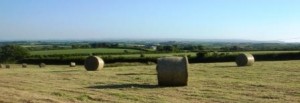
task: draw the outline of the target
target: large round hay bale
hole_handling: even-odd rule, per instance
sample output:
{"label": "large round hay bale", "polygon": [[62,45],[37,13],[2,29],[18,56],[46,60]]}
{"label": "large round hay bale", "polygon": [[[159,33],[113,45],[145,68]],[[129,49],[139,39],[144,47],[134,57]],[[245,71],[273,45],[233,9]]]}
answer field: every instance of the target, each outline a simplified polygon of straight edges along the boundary
{"label": "large round hay bale", "polygon": [[26,63],[22,63],[22,68],[27,68],[27,64]]}
{"label": "large round hay bale", "polygon": [[6,64],[6,68],[10,68],[10,65],[8,64]]}
{"label": "large round hay bale", "polygon": [[42,68],[46,67],[46,64],[45,63],[41,63],[40,62],[39,67]]}
{"label": "large round hay bale", "polygon": [[186,57],[161,57],[163,58],[158,58],[157,63],[157,68],[156,66],[157,73],[158,85],[163,86],[185,86],[187,85],[188,77],[188,69],[189,65],[188,58]]}
{"label": "large round hay bale", "polygon": [[244,54],[239,54],[236,58],[236,62],[237,66],[250,66],[254,64],[255,60],[253,55],[248,53],[242,53]]}
{"label": "large round hay bale", "polygon": [[97,56],[90,56],[86,58],[84,65],[86,70],[89,71],[94,71],[103,69],[104,65],[104,61],[99,57]]}
{"label": "large round hay bale", "polygon": [[76,67],[76,63],[75,62],[71,62],[70,65],[70,67]]}

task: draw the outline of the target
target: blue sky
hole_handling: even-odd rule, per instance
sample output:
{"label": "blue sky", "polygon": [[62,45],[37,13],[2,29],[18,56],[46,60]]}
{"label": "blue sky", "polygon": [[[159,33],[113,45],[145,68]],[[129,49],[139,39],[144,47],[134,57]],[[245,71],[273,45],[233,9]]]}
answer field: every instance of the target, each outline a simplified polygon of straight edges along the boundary
{"label": "blue sky", "polygon": [[194,39],[239,39],[264,40],[300,41],[300,0],[0,0],[0,40],[43,40],[47,39],[60,40],[68,39],[70,40],[79,39],[81,40],[90,39],[157,39],[171,38]]}

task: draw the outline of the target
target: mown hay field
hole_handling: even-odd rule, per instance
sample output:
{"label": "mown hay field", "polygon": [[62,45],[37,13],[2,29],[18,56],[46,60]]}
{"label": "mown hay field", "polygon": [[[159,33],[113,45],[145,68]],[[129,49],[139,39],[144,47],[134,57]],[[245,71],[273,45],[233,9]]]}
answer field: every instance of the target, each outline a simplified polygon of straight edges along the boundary
{"label": "mown hay field", "polygon": [[99,71],[86,71],[83,66],[79,65],[71,68],[68,64],[62,66],[54,65],[48,65],[44,68],[40,68],[36,65],[28,65],[27,68],[22,68],[21,64],[12,64],[10,69],[6,69],[0,68],[0,102],[47,102],[52,103],[85,102],[89,103],[110,102],[126,103],[131,102],[143,102],[166,103],[175,102],[186,103],[190,102],[197,103],[207,103],[220,102],[231,103],[238,102],[243,103],[247,102],[276,103],[300,103],[300,60],[293,61],[279,61],[257,62],[252,66],[244,67],[237,67],[234,62],[222,63],[205,63],[191,64],[189,70],[189,77],[188,86],[180,87],[161,87],[157,86],[157,81],[155,65],[124,66],[116,67],[107,67]]}

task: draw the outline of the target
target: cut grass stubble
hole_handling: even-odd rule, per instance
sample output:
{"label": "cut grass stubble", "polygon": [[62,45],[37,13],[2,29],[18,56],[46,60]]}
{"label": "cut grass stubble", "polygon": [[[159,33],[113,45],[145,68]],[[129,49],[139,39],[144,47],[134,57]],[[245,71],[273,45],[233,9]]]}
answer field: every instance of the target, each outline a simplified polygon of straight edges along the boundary
{"label": "cut grass stubble", "polygon": [[222,63],[191,64],[189,68],[189,85],[184,87],[163,87],[157,86],[157,81],[155,65],[141,66],[108,67],[100,71],[86,71],[83,66],[78,66],[70,68],[68,65],[63,66],[49,65],[44,69],[38,69],[39,67],[29,64],[27,69],[23,69],[20,65],[11,64],[11,69],[0,69],[0,101],[3,102],[87,102],[91,103],[104,102],[183,102],[259,102],[263,103],[268,102],[274,102],[281,103],[283,102],[300,103],[300,67],[299,60],[293,61],[257,62],[255,65],[246,67],[237,67],[234,62]]}

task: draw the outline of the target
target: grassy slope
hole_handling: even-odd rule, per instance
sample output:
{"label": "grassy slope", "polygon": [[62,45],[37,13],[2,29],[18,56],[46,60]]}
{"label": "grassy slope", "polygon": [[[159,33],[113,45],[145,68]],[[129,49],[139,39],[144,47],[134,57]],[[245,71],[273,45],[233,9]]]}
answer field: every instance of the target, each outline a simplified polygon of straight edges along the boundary
{"label": "grassy slope", "polygon": [[225,102],[229,103],[236,102],[259,102],[263,103],[268,102],[274,103],[272,102],[284,103],[289,102],[300,103],[300,60],[297,61],[256,62],[255,66],[247,67],[236,67],[234,63],[218,63],[196,64],[191,64],[189,71],[189,86],[183,87],[158,87],[156,79],[155,65],[145,66],[108,67],[103,70],[94,72],[86,72],[82,66],[79,66],[72,68],[65,66],[48,66],[43,69],[38,68],[37,66],[29,65],[29,68],[25,69],[19,68],[19,65],[12,65],[12,69],[0,69],[0,102],[86,102],[159,102]]}
{"label": "grassy slope", "polygon": [[[248,51],[249,52],[247,53],[256,54],[267,54],[280,53],[295,53],[300,52],[300,51]],[[242,51],[244,52],[233,52],[231,53],[236,53],[237,54],[247,52],[247,51]]]}
{"label": "grassy slope", "polygon": [[[145,57],[158,57],[167,56],[182,55],[187,55],[196,56],[196,53],[192,52],[187,52],[189,53],[164,53],[150,54],[144,54]],[[121,55],[109,55],[112,57],[136,57],[137,58],[141,56],[141,54],[123,54]],[[100,55],[98,56],[102,56],[104,55]]]}
{"label": "grassy slope", "polygon": [[139,50],[127,49],[121,49],[105,48],[97,48],[95,49],[73,49],[57,50],[51,50],[35,51],[31,51],[30,54],[33,55],[44,55],[59,54],[69,54],[84,53],[124,53],[124,50],[128,50],[128,52],[140,52]]}

